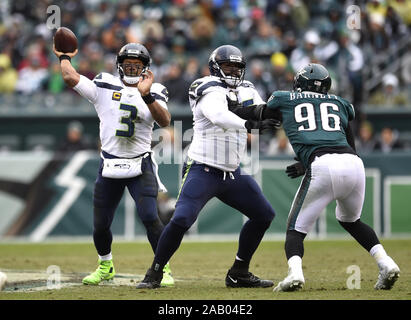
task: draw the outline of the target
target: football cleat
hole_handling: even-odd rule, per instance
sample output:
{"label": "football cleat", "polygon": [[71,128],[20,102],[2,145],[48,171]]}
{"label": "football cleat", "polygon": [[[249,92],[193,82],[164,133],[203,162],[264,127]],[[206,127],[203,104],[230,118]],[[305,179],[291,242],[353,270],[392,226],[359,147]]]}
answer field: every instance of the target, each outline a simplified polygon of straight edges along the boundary
{"label": "football cleat", "polygon": [[379,271],[378,279],[374,287],[377,290],[390,290],[399,277],[400,273],[400,270],[397,264],[389,257],[387,258],[389,259],[383,259],[385,260],[380,263],[378,263]]}
{"label": "football cleat", "polygon": [[174,284],[174,280],[172,276],[171,270],[168,262],[164,267],[163,270],[163,277],[161,282],[161,286],[173,286]]}
{"label": "football cleat", "polygon": [[115,275],[115,271],[114,266],[112,260],[108,260],[104,261],[99,260],[99,265],[95,272],[92,273],[84,278],[83,277],[82,283],[86,285],[97,285],[102,281],[107,281],[113,279]]}
{"label": "football cleat", "polygon": [[305,283],[304,277],[302,272],[297,273],[293,273],[289,271],[288,275],[283,281],[279,282],[277,286],[273,289],[273,291],[278,292],[282,291],[284,292],[288,292],[300,290],[304,285]]}
{"label": "football cleat", "polygon": [[7,280],[7,275],[4,273],[0,271],[0,291],[2,291],[6,284]]}
{"label": "football cleat", "polygon": [[238,288],[255,288],[259,287],[264,288],[273,286],[273,282],[269,280],[263,280],[259,278],[250,272],[242,273],[237,272],[230,269],[226,276],[225,283],[227,287]]}
{"label": "football cleat", "polygon": [[144,278],[136,287],[138,289],[155,289],[161,287],[161,284],[163,275],[163,271],[155,271],[150,268],[147,272]]}

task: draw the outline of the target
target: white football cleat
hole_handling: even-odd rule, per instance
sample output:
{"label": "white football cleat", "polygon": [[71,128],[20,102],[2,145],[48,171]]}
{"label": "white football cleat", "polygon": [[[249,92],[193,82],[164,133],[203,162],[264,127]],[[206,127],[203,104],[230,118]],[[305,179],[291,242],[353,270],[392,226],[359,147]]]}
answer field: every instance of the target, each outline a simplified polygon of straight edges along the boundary
{"label": "white football cleat", "polygon": [[374,287],[377,290],[390,290],[393,286],[394,284],[397,280],[400,274],[400,270],[397,264],[389,257],[378,263],[378,266],[380,270],[379,272],[378,279]]}
{"label": "white football cleat", "polygon": [[302,272],[294,273],[289,272],[288,276],[282,281],[278,283],[278,284],[273,290],[273,291],[277,292],[284,291],[282,292],[287,292],[296,291],[301,289],[305,283],[304,277]]}
{"label": "white football cleat", "polygon": [[1,272],[0,273],[0,291],[3,290],[4,287],[6,283],[7,279],[7,277],[5,273]]}

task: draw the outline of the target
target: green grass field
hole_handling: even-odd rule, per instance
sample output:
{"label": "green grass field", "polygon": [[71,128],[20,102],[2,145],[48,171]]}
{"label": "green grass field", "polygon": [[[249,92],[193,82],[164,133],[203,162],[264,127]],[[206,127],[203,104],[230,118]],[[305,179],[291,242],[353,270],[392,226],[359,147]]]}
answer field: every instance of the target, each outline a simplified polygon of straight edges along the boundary
{"label": "green grass field", "polygon": [[[411,240],[386,240],[382,242],[390,256],[394,258],[400,267],[401,273],[399,280],[391,291],[377,291],[373,289],[378,273],[378,269],[373,258],[355,242],[350,240],[322,241],[306,240],[305,245],[305,255],[303,262],[306,284],[302,291],[289,293],[273,293],[272,288],[260,289],[230,289],[225,287],[224,281],[226,273],[233,261],[237,248],[237,242],[184,242],[171,260],[171,266],[176,283],[174,287],[151,290],[137,290],[134,285],[141,280],[152,261],[153,254],[148,244],[142,242],[132,243],[122,242],[113,244],[113,254],[117,277],[110,283],[97,286],[83,286],[80,279],[96,268],[97,264],[96,252],[92,243],[52,243],[36,244],[6,243],[0,244],[0,269],[8,274],[8,281],[6,287],[0,294],[0,299],[37,300],[99,300],[103,299],[120,300],[136,299],[143,300],[315,300],[411,300]],[[263,241],[257,251],[251,263],[250,271],[261,277],[273,280],[276,284],[286,276],[287,266],[282,241]],[[348,289],[346,284],[349,275],[346,268],[351,265],[359,265],[361,273],[361,289]],[[61,289],[47,289],[47,280],[52,274],[45,272],[50,265],[56,265],[61,269]]]}

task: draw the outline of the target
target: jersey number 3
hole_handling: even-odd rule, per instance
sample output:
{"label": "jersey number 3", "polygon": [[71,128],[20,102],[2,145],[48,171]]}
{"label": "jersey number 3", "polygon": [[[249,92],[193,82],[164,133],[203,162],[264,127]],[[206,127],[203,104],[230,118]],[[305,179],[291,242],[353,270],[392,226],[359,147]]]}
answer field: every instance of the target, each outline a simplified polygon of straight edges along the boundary
{"label": "jersey number 3", "polygon": [[116,136],[125,137],[129,138],[133,136],[135,131],[135,121],[137,118],[138,111],[136,107],[132,105],[124,104],[120,104],[120,110],[124,110],[129,112],[129,115],[121,118],[120,122],[123,124],[127,125],[128,129],[129,130],[116,130]]}
{"label": "jersey number 3", "polygon": [[[315,110],[313,104],[309,103],[303,103],[296,106],[294,110],[295,119],[297,123],[305,122],[304,124],[298,127],[298,131],[313,131],[319,129],[317,126]],[[329,102],[325,102],[320,104],[320,114],[321,126],[323,130],[328,131],[340,131],[341,127],[340,125],[341,121],[340,117],[334,113],[330,113],[330,109],[334,111],[339,111],[338,105]]]}

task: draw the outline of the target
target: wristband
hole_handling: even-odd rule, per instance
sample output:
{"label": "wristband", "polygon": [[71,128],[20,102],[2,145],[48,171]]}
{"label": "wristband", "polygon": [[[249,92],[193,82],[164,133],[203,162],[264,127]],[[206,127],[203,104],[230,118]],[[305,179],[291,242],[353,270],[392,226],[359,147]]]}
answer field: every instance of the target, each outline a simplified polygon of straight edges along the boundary
{"label": "wristband", "polygon": [[156,100],[155,99],[151,93],[147,94],[149,95],[143,96],[142,97],[143,100],[147,105],[152,103]]}
{"label": "wristband", "polygon": [[64,55],[64,54],[59,57],[60,62],[63,60],[69,60],[71,63],[71,57],[67,55]]}

